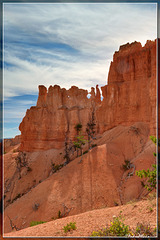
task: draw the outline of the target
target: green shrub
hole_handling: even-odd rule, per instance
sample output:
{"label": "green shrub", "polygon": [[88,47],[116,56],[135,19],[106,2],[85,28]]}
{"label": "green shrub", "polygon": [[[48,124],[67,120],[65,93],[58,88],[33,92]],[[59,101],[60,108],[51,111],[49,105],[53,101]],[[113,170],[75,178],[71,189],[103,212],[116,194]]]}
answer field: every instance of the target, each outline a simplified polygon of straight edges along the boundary
{"label": "green shrub", "polygon": [[64,232],[66,233],[72,230],[76,230],[77,226],[76,228],[76,222],[71,223],[73,222],[68,223],[66,226],[63,227]]}
{"label": "green shrub", "polygon": [[138,223],[135,230],[134,235],[137,236],[141,236],[139,235],[144,236],[154,236],[155,235],[155,231],[151,229],[151,227],[147,224]]}
{"label": "green shrub", "polygon": [[153,169],[154,170],[148,170],[150,169],[144,170],[145,169],[137,171],[136,170],[136,175],[140,177],[141,178],[147,178],[147,185],[146,183],[145,188],[149,191],[153,191],[151,190],[156,189],[156,184],[157,172],[156,165],[154,164],[152,165]]}
{"label": "green shrub", "polygon": [[[140,177],[141,178],[147,178],[147,184],[143,186],[149,191],[153,191],[151,190],[156,189],[157,173],[157,165],[155,164],[152,165],[153,169],[154,170],[148,170],[150,169],[144,170],[145,169],[138,171],[136,171],[136,175]],[[150,138],[155,145],[157,145],[157,138],[153,136],[150,136]],[[158,139],[158,145],[160,148],[160,139]],[[154,156],[156,156],[156,153],[153,153]],[[141,183],[143,184],[142,181]]]}
{"label": "green shrub", "polygon": [[46,223],[45,221],[33,221],[30,223],[30,227],[41,224]]}
{"label": "green shrub", "polygon": [[[157,144],[157,138],[153,136],[150,136],[150,140],[151,139],[153,143],[155,143],[156,146]],[[160,146],[160,137],[158,140],[158,146]]]}
{"label": "green shrub", "polygon": [[93,231],[91,236],[127,236],[131,233],[128,225],[126,225],[123,223],[123,219],[121,215],[117,216],[119,217],[115,217],[114,216],[113,221],[110,222],[110,226],[108,226],[105,228],[103,228],[103,229],[96,232],[97,231]]}

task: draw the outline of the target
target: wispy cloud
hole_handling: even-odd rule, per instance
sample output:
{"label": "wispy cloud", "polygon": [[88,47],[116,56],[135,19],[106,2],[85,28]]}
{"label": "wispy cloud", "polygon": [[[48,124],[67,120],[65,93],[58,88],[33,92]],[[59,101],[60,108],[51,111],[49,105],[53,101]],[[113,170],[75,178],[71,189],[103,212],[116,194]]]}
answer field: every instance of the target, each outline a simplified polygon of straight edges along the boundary
{"label": "wispy cloud", "polygon": [[88,89],[91,79],[97,79],[97,83],[105,85],[108,69],[109,62],[112,58],[113,52],[118,49],[119,45],[126,43],[124,42],[140,41],[144,44],[147,39],[152,39],[156,38],[156,4],[79,4],[4,4],[4,40],[5,62],[9,65],[5,69],[5,76],[4,80],[5,94],[16,94],[24,89],[30,93],[31,91],[36,92],[38,83],[47,85],[54,84],[63,84],[63,87],[69,87],[79,81],[81,86]]}
{"label": "wispy cloud", "polygon": [[51,85],[57,84],[63,87],[68,88],[74,85],[88,90],[97,84],[101,86],[106,84],[109,67],[114,52],[119,49],[119,46],[128,42],[139,41],[144,45],[147,39],[156,39],[156,4],[108,4],[77,4],[79,3],[71,4],[37,4],[30,4],[4,3],[4,95],[5,99],[15,96],[19,96],[25,94],[37,94],[39,84],[44,84],[47,88]]}

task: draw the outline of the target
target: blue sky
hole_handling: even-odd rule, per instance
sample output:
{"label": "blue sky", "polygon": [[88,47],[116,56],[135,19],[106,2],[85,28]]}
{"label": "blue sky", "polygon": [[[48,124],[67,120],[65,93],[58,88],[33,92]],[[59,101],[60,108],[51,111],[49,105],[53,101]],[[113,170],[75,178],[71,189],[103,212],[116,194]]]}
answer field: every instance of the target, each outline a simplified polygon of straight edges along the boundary
{"label": "blue sky", "polygon": [[81,4],[77,3],[73,4],[54,3],[50,4],[28,4],[5,3],[3,11],[4,41],[4,73],[3,77],[4,97],[4,138],[10,138],[20,133],[18,127],[24,116],[27,109],[36,104],[38,92],[38,85],[42,84],[47,87],[57,84],[68,89],[73,85],[89,90],[97,84],[100,86],[106,86],[109,67],[114,52],[118,50],[120,45],[130,42],[139,41],[144,45],[147,39],[154,40],[157,35],[156,31],[157,27],[156,4],[144,4],[110,3]]}

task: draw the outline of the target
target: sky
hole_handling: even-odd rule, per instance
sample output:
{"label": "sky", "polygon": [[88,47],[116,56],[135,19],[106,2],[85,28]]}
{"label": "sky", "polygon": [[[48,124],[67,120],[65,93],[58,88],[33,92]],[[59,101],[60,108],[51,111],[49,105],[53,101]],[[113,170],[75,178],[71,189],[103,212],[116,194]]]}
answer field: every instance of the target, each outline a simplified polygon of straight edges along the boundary
{"label": "sky", "polygon": [[71,3],[67,4],[61,3],[42,4],[10,3],[3,4],[3,60],[3,83],[4,105],[4,138],[11,138],[21,133],[18,129],[20,123],[25,115],[27,109],[36,105],[38,94],[38,85],[44,85],[48,88],[51,85],[59,85],[68,89],[73,85],[90,91],[91,87],[95,87],[97,84],[101,87],[107,84],[107,80],[110,63],[112,61],[114,52],[118,50],[120,45],[136,41],[141,42],[143,47],[147,40],[154,40],[157,36],[157,15],[156,4],[146,3],[142,4],[126,3],[84,3]]}

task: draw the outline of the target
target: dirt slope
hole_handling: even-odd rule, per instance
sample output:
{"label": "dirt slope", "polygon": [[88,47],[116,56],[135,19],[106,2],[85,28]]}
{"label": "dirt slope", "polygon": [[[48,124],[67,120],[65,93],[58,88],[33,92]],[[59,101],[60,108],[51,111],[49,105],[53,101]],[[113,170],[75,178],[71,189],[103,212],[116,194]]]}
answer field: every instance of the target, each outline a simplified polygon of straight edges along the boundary
{"label": "dirt slope", "polygon": [[[113,216],[118,216],[121,210],[122,211],[121,215],[125,218],[124,222],[132,228],[135,228],[137,223],[149,224],[153,230],[156,226],[156,199],[150,199],[144,200],[137,202],[132,202],[126,205],[95,210],[90,211],[77,215],[71,216],[64,218],[50,221],[50,222],[27,228],[19,231],[8,233],[3,236],[8,237],[20,237],[24,236],[29,237],[35,236],[44,237],[62,236],[73,237],[80,236],[89,237],[93,231],[97,231],[101,229],[107,225],[105,224],[109,224],[112,219],[113,221]],[[62,228],[71,222],[76,222],[77,229],[71,232],[65,233]]]}
{"label": "dirt slope", "polygon": [[[120,205],[134,199],[139,199],[147,193],[141,184],[141,180],[135,175],[135,171],[144,168],[150,168],[155,161],[153,154],[155,150],[155,146],[149,139],[149,131],[147,125],[143,123],[138,123],[129,127],[119,126],[106,132],[100,137],[96,141],[97,146],[84,155],[81,163],[79,163],[80,157],[74,160],[59,171],[51,175],[50,161],[55,159],[55,163],[59,158],[59,162],[63,160],[62,154],[56,150],[52,150],[39,153],[27,153],[27,158],[33,171],[29,172],[22,168],[21,179],[18,179],[18,173],[12,172],[12,176],[7,176],[8,171],[5,173],[12,185],[12,197],[19,193],[23,193],[23,196],[21,196],[6,207],[4,213],[4,230],[6,233],[12,231],[9,219],[10,217],[14,224],[20,229],[27,228],[31,221],[50,221],[53,217],[57,218],[59,210],[63,214],[67,211],[69,216],[76,215],[88,211],[105,207],[112,207],[116,205]],[[124,171],[122,166],[125,160],[129,160],[132,165],[131,169]],[[9,157],[6,165],[9,169]],[[5,194],[11,194],[10,191]],[[41,178],[44,181],[40,182]]]}

